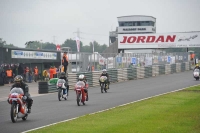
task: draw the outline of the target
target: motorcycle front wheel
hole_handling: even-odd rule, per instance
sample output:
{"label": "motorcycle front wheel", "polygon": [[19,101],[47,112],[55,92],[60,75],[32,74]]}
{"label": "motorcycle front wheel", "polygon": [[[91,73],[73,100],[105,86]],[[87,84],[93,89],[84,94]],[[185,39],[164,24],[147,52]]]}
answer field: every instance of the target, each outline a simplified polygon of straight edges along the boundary
{"label": "motorcycle front wheel", "polygon": [[60,89],[58,89],[58,100],[61,101],[61,98],[62,94],[61,96],[62,90]]}
{"label": "motorcycle front wheel", "polygon": [[102,82],[101,87],[101,93],[103,93],[104,88],[104,84]]}
{"label": "motorcycle front wheel", "polygon": [[80,106],[81,96],[81,94],[79,92],[77,95],[77,105]]}
{"label": "motorcycle front wheel", "polygon": [[17,107],[16,103],[12,103],[11,108],[10,114],[12,122],[15,123],[17,120]]}

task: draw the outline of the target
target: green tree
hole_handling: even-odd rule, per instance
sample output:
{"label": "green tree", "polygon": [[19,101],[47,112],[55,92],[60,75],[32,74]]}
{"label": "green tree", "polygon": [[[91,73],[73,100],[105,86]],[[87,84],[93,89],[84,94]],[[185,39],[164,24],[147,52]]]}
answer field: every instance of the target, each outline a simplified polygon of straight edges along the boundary
{"label": "green tree", "polygon": [[51,50],[56,50],[56,45],[52,43],[46,42],[47,43],[42,44],[42,49]]}
{"label": "green tree", "polygon": [[15,46],[12,44],[8,44],[4,45],[4,47],[13,48],[17,48],[17,46]]}
{"label": "green tree", "polygon": [[4,41],[1,37],[0,39],[0,47],[4,47],[2,46],[6,45],[6,41]]}
{"label": "green tree", "polygon": [[[70,38],[71,39],[67,39],[61,46],[62,47],[70,47],[72,51],[76,52],[77,50],[77,45],[75,40],[73,40]],[[83,46],[82,42],[80,42],[80,50],[82,53],[82,46]]]}

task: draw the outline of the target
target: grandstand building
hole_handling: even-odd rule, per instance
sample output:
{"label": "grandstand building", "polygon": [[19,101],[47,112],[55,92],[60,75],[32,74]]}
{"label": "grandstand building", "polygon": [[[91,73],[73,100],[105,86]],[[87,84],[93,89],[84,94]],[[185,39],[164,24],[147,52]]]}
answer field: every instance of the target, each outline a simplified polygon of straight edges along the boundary
{"label": "grandstand building", "polygon": [[[151,16],[137,15],[133,15],[129,16],[125,16],[117,17],[118,21],[118,26],[115,31],[110,31],[109,34],[109,47],[103,52],[106,53],[117,53],[121,51],[121,50],[118,49],[118,35],[121,34],[141,34],[156,33],[156,18]],[[147,49],[149,50],[142,50],[142,52],[153,53],[151,52],[156,50],[151,49]],[[125,50],[128,51],[134,51],[132,50]],[[137,50],[138,53],[141,50]],[[123,49],[122,52],[124,52]]]}

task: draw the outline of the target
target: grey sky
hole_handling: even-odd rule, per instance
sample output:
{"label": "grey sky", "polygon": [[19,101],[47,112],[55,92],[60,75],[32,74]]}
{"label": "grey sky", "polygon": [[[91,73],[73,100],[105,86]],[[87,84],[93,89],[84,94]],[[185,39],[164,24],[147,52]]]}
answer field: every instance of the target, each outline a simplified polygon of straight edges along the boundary
{"label": "grey sky", "polygon": [[157,20],[157,33],[173,32],[196,31],[200,31],[200,0],[0,0],[0,37],[8,43],[14,44],[15,46],[24,47],[26,41],[43,40],[43,42],[53,42],[53,36],[55,36],[56,44],[62,44],[66,39],[76,37],[75,33],[78,27],[82,33],[80,35],[83,39],[80,40],[87,46],[90,41],[95,40],[101,44],[108,44],[109,38],[109,31],[114,30],[118,26],[117,17],[131,15],[147,15],[155,17]]}

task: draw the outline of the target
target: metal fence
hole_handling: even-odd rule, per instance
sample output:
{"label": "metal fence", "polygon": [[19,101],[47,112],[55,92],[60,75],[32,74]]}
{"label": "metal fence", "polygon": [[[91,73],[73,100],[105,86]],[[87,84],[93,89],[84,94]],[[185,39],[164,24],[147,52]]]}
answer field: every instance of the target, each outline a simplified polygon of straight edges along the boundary
{"label": "metal fence", "polygon": [[94,71],[98,71],[104,69],[111,69],[116,68],[114,69],[123,68],[128,68],[144,66],[145,67],[159,65],[171,64],[188,62],[188,54],[187,52],[167,53],[121,53],[107,53],[109,54],[102,53],[98,53],[94,52],[96,53],[69,53],[69,59],[71,64],[71,68],[72,72],[81,72]]}
{"label": "metal fence", "polygon": [[[108,69],[109,79],[111,83],[120,82],[130,80],[136,80],[140,79],[153,77],[161,75],[165,75],[182,72],[191,70],[192,69],[191,64],[191,62],[185,62],[183,63],[168,64],[162,65],[156,65],[144,67],[144,66],[128,68],[117,69],[113,68],[114,69]],[[84,72],[72,73],[68,73],[68,77],[69,89],[74,89],[74,87],[78,79],[79,74],[83,74],[87,77],[88,83],[90,87],[95,86],[99,86],[99,78],[102,72],[100,71],[94,71],[90,72]],[[46,84],[44,82],[40,83],[39,81],[40,91],[37,92],[40,93],[46,93],[55,92],[57,91],[56,86],[57,85],[49,85],[48,87],[42,84]]]}

